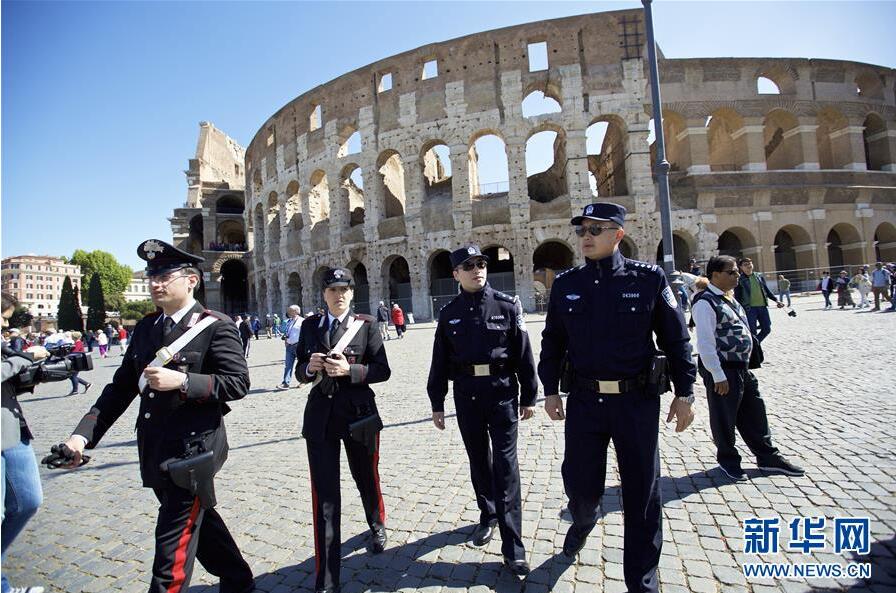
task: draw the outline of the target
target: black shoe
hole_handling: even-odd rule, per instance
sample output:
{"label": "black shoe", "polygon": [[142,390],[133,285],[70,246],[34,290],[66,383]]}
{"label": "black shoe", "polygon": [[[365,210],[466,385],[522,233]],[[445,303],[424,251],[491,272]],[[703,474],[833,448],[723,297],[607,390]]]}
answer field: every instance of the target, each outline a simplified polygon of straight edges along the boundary
{"label": "black shoe", "polygon": [[748,477],[738,463],[737,465],[731,464],[720,464],[719,466],[723,473],[732,480],[739,482],[747,481]]}
{"label": "black shoe", "polygon": [[92,383],[87,383],[84,387],[84,393],[85,393],[89,390],[92,385]]}
{"label": "black shoe", "polygon": [[68,396],[77,395],[79,392],[77,390],[73,390],[67,394]]}
{"label": "black shoe", "polygon": [[531,572],[530,566],[526,560],[512,560],[506,557],[504,559],[504,566],[507,567],[510,572],[519,577],[524,577]]}
{"label": "black shoe", "polygon": [[379,527],[371,530],[371,535],[369,547],[370,554],[380,554],[385,550],[387,543],[387,535],[385,527]]}
{"label": "black shoe", "polygon": [[759,465],[760,470],[767,472],[781,473],[792,476],[803,476],[805,473],[804,469],[788,461],[782,457],[777,457]]}
{"label": "black shoe", "polygon": [[496,521],[491,521],[486,524],[480,524],[473,533],[472,540],[473,545],[479,547],[485,546],[487,544],[492,540],[496,525]]}
{"label": "black shoe", "polygon": [[222,579],[220,586],[220,591],[223,593],[250,593],[255,591],[255,587],[254,578],[248,581],[247,583],[239,585],[235,585],[229,580]]}
{"label": "black shoe", "polygon": [[289,388],[289,384],[284,382],[278,385],[278,388],[283,389],[287,389]]}
{"label": "black shoe", "polygon": [[340,590],[339,587],[333,587],[331,588],[327,588],[315,589],[315,593],[339,593]]}
{"label": "black shoe", "polygon": [[569,529],[566,535],[563,546],[563,554],[568,558],[574,560],[586,543],[590,529],[583,534],[572,525]]}

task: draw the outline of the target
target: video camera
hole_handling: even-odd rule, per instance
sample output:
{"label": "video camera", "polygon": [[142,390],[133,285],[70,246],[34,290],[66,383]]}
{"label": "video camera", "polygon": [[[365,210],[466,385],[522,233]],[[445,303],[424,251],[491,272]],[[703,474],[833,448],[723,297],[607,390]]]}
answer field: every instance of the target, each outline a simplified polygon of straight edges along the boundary
{"label": "video camera", "polygon": [[[34,362],[10,379],[17,393],[31,392],[38,383],[62,381],[69,379],[77,372],[93,369],[93,359],[85,353],[70,353],[71,346],[61,346],[48,349],[50,356],[43,360]],[[2,350],[4,358],[11,356],[20,356],[22,354],[4,346]]]}

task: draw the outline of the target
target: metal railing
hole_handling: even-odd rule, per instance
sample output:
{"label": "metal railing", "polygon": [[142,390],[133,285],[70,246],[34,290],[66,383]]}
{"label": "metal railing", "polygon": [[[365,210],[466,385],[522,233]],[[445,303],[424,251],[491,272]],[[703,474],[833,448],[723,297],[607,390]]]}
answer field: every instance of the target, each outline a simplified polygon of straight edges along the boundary
{"label": "metal railing", "polygon": [[509,181],[502,181],[500,182],[486,183],[478,185],[479,191],[474,195],[477,197],[485,197],[492,194],[509,193]]}

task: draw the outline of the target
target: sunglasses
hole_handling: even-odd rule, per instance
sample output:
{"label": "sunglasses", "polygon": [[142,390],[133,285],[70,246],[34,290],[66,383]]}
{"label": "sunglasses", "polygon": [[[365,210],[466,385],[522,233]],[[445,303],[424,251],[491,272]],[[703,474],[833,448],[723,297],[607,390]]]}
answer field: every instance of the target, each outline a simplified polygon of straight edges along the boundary
{"label": "sunglasses", "polygon": [[618,227],[601,226],[593,225],[588,226],[575,226],[575,234],[579,237],[583,237],[587,234],[590,234],[595,237],[600,235],[604,230],[618,230]]}
{"label": "sunglasses", "polygon": [[472,271],[477,268],[480,269],[486,269],[488,264],[485,260],[480,259],[473,261],[467,261],[463,263],[460,267],[465,271]]}

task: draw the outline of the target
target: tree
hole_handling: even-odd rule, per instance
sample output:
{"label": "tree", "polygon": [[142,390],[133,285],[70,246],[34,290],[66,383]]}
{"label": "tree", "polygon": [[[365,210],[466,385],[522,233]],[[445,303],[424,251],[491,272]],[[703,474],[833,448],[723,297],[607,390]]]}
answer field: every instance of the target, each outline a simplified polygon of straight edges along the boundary
{"label": "tree", "polygon": [[34,316],[29,312],[28,307],[19,304],[15,309],[13,314],[9,320],[9,326],[13,328],[22,328],[30,326]]}
{"label": "tree", "polygon": [[88,252],[78,249],[73,253],[70,263],[80,266],[83,275],[82,284],[82,299],[88,299],[88,287],[93,275],[98,275],[102,284],[103,293],[107,300],[108,305],[121,305],[121,301],[116,301],[115,297],[122,296],[131,281],[133,273],[131,268],[118,262],[116,258],[110,253],[99,250]]}
{"label": "tree", "polygon": [[105,302],[100,274],[93,274],[91,278],[88,293],[88,299],[87,330],[99,330],[104,328],[106,319]]}
{"label": "tree", "polygon": [[138,301],[125,303],[121,310],[121,319],[131,319],[138,320],[157,309],[150,299]]}
{"label": "tree", "polygon": [[60,329],[69,330],[74,330],[83,332],[83,322],[76,292],[74,291],[71,278],[66,275],[61,292],[57,317],[57,325]]}

